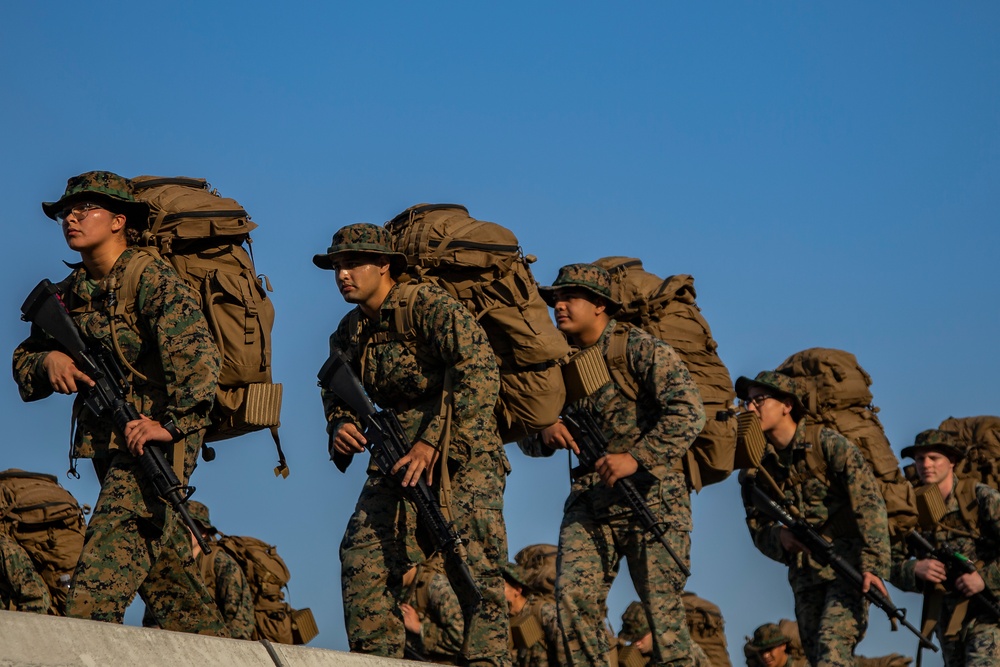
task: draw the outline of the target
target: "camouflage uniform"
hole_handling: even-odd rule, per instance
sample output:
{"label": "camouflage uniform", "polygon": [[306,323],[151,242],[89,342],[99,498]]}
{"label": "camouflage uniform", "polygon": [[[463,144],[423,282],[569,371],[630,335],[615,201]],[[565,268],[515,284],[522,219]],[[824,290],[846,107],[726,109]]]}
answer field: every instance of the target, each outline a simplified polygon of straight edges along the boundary
{"label": "camouflage uniform", "polygon": [[[415,339],[406,342],[393,337],[393,312],[406,307],[395,284],[383,302],[379,321],[370,320],[357,309],[345,316],[330,341],[331,348],[346,352],[374,404],[395,410],[410,443],[421,440],[439,449],[450,435],[447,455],[451,486],[450,510],[456,530],[466,541],[468,565],[484,599],[472,617],[466,617],[462,660],[469,664],[507,665],[508,617],[499,565],[506,560],[507,541],[502,509],[508,463],[492,412],[499,394],[499,372],[488,339],[470,312],[442,289],[426,284],[410,288]],[[417,510],[398,481],[382,475],[373,461],[368,468],[368,477],[341,543],[342,583],[346,625],[352,651],[394,657],[404,655],[405,630],[398,606],[403,599],[402,577],[412,562],[424,561],[431,550],[424,533],[418,530]],[[389,250],[388,231],[373,225],[351,225],[337,232],[329,252],[313,258],[320,268],[332,268],[330,258],[337,252],[373,252],[373,246],[394,261],[402,256]],[[358,417],[338,397],[324,389],[323,404],[331,434],[344,422],[358,423]],[[447,371],[453,384],[450,432],[440,406]],[[440,494],[442,462],[439,458],[431,492]],[[333,455],[340,469],[346,468],[348,456]],[[459,574],[445,563],[449,579],[457,582]]]}
{"label": "camouflage uniform", "polygon": [[36,570],[27,552],[11,537],[0,531],[0,609],[45,614],[49,612],[51,604],[51,598],[48,587]]}
{"label": "camouflage uniform", "polygon": [[[418,565],[414,581],[406,592],[405,602],[414,607],[422,624],[420,635],[407,632],[406,639],[407,648],[428,661],[443,664],[458,664],[464,637],[464,623],[460,603],[446,576],[440,571],[441,563],[437,562],[428,566],[425,562]],[[432,561],[440,560],[437,556]]]}
{"label": "camouflage uniform", "polygon": [[[558,625],[558,618],[555,600],[551,592],[544,592],[532,589],[528,582],[537,578],[538,571],[530,572],[517,563],[508,562],[503,570],[504,579],[511,588],[520,591],[519,599],[523,599],[524,603],[517,614],[511,613],[510,623],[511,627],[510,648],[512,662],[515,667],[556,667],[566,664],[562,635]],[[538,553],[538,548],[546,548],[552,545],[533,545],[528,551]],[[525,549],[518,553],[523,557]]]}
{"label": "camouflage uniform", "polygon": [[[650,634],[649,626],[646,614],[640,602],[634,600],[626,609],[622,616],[622,624],[618,636],[619,665],[631,664],[636,658],[628,656],[627,647],[631,646],[640,641],[646,636]],[[691,618],[685,605],[688,629],[692,636],[691,654],[695,664],[699,667],[731,667],[726,654],[717,664],[711,660],[697,641],[691,630]],[[686,600],[689,595],[686,591],[682,597]],[[643,658],[648,662],[648,657]]]}
{"label": "camouflage uniform", "polygon": [[[596,471],[576,469],[565,506],[559,541],[559,566],[555,595],[558,605],[559,621],[567,647],[568,665],[605,665],[610,644],[603,626],[607,596],[624,556],[635,588],[653,620],[653,664],[694,665],[691,640],[680,595],[687,580],[664,548],[647,534],[617,489],[605,487]],[[627,367],[638,386],[637,399],[632,400],[612,381],[568,408],[588,411],[608,438],[608,453],[629,453],[640,464],[636,473],[629,477],[659,523],[667,526],[666,539],[685,564],[689,564],[691,520],[690,496],[680,463],[706,422],[701,397],[684,363],[670,346],[638,328],[628,327],[626,350]],[[597,266],[575,264],[563,268],[553,286],[539,290],[552,306],[552,291],[562,286],[580,286],[595,292],[610,303],[610,276]],[[536,436],[519,444],[527,455],[543,455],[552,453]],[[618,325],[612,318],[595,344],[606,359],[610,339]]]}
{"label": "camouflage uniform", "polygon": [[[809,663],[805,657],[798,633],[798,627],[795,622],[783,619],[779,625],[769,623],[759,627],[755,632],[753,638],[748,638],[744,646],[744,652],[747,667],[765,667],[760,654],[767,649],[786,644],[786,660],[784,664],[775,664],[770,667],[809,667]],[[896,652],[890,655],[873,658],[854,656],[853,667],[907,667],[913,660]]]}
{"label": "camouflage uniform", "polygon": [[[946,513],[931,530],[921,527],[920,532],[932,545],[960,553],[975,565],[989,592],[1000,597],[1000,491],[970,479],[956,479],[954,489],[944,500]],[[1000,628],[996,619],[976,601],[952,590],[949,581],[944,593],[936,628],[946,667],[965,665],[976,667],[1000,665]],[[916,559],[893,563],[890,581],[901,590],[935,595],[932,586],[929,591],[915,575]],[[978,520],[974,530],[963,516],[962,506],[967,484],[971,489],[969,505],[976,508]],[[921,436],[943,433],[934,430],[922,432],[917,438],[917,446],[923,446]],[[914,447],[903,449],[902,456],[910,456]]]}
{"label": "camouflage uniform", "polygon": [[[147,582],[162,581],[173,593],[155,613],[167,629],[228,636],[211,596],[201,580],[192,556],[188,531],[173,510],[160,500],[108,416],[97,418],[86,409],[77,394],[74,413],[79,413],[71,457],[92,458],[102,489],[88,527],[84,549],[75,572],[66,610],[67,616],[121,623],[127,606]],[[193,471],[215,395],[219,366],[219,353],[194,294],[164,261],[155,259],[139,275],[135,306],[136,330],[117,322],[115,332],[124,359],[150,379],[133,379],[129,400],[139,413],[173,425],[182,438],[173,448],[164,448],[169,461],[172,449],[184,457],[182,481],[187,479]],[[91,280],[81,264],[60,285],[62,296],[88,345],[111,347],[109,308],[126,268],[138,251],[128,247],[118,258],[108,276],[100,281]],[[57,344],[33,325],[30,335],[14,352],[14,374],[23,400],[32,401],[48,397],[53,391],[41,361]],[[71,179],[61,202],[43,204],[47,214],[54,217],[62,202],[97,199],[107,192],[118,193],[109,200],[131,201],[129,181],[105,172],[93,172]],[[161,556],[165,549],[179,554],[182,567],[169,566]]]}
{"label": "camouflage uniform", "polygon": [[[808,420],[801,418],[791,444],[779,451],[768,442],[761,465],[782,488],[785,502],[796,508],[802,519],[832,537],[835,552],[859,571],[886,578],[889,568],[889,533],[885,505],[871,471],[858,448],[837,432],[824,428],[819,431],[818,442],[808,442]],[[801,628],[806,655],[816,664],[854,666],[853,649],[863,637],[867,626],[867,603],[855,585],[839,578],[829,566],[820,566],[803,553],[789,554],[782,548],[779,537],[782,526],[762,515],[745,499],[748,526],[755,545],[765,556],[789,566],[789,580],[794,594],[796,618]],[[824,458],[829,484],[818,478],[806,463],[806,452],[817,445]],[[841,519],[845,513],[854,513],[855,521]],[[840,511],[840,517],[828,522]]]}

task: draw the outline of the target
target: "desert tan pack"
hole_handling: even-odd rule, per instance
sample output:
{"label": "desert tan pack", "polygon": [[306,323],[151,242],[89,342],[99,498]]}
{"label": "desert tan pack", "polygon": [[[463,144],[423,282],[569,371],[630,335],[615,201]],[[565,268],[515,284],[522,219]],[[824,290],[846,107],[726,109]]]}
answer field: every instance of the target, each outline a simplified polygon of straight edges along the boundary
{"label": "desert tan pack", "polygon": [[221,535],[217,544],[234,559],[243,571],[252,594],[254,606],[255,628],[254,639],[261,639],[284,644],[305,644],[319,633],[310,609],[294,610],[285,600],[284,592],[290,579],[290,574],[286,564],[274,547],[254,537]]}
{"label": "desert tan pack", "polygon": [[[501,225],[472,218],[465,207],[454,204],[421,204],[406,209],[384,225],[394,237],[395,250],[406,255],[409,267],[399,282],[430,282],[446,290],[473,313],[485,331],[498,363],[501,382],[500,397],[495,410],[500,433],[504,442],[511,442],[539,431],[557,421],[565,401],[565,390],[559,363],[569,355],[569,345],[553,323],[529,267],[535,257],[523,254],[515,234]],[[411,304],[402,315],[401,332],[412,330]]]}
{"label": "desert tan pack", "polygon": [[[893,452],[877,414],[870,388],[872,380],[869,374],[861,367],[853,354],[841,350],[826,348],[811,348],[791,355],[776,370],[795,379],[800,386],[803,402],[811,422],[837,431],[857,445],[873,472],[886,504],[890,527],[890,536],[894,543],[901,540],[917,525],[916,499],[913,488],[900,469],[898,460]],[[825,463],[822,456],[808,456],[807,460],[817,476],[825,479]]]}
{"label": "desert tan pack", "polygon": [[[220,352],[221,362],[219,385],[206,442],[219,441],[262,429],[270,429],[278,451],[279,463],[274,473],[287,476],[288,472],[277,431],[280,421],[282,385],[272,383],[271,358],[274,308],[267,294],[271,286],[265,277],[257,277],[252,258],[250,232],[258,226],[235,200],[222,197],[203,178],[139,176],[132,179],[135,199],[150,206],[149,226],[143,233],[141,247],[148,256],[135,258],[126,270],[120,295],[113,313],[134,327],[134,317],[130,311],[142,270],[158,255],[169,262],[181,278],[198,293],[202,309]],[[206,459],[212,457],[211,449],[205,448]]]}
{"label": "desert tan pack", "polygon": [[56,477],[48,474],[27,472],[19,469],[0,471],[0,493],[4,494],[6,502],[0,503],[0,517],[5,525],[5,530],[29,555],[37,571],[45,582],[52,598],[52,614],[63,615],[71,577],[83,548],[86,526],[84,511],[69,491],[59,485]]}
{"label": "desert tan pack", "polygon": [[732,667],[729,657],[724,620],[720,608],[713,603],[700,597],[686,590],[682,595],[688,629],[692,639],[701,647],[708,658],[712,667]]}
{"label": "desert tan pack", "polygon": [[[698,492],[703,486],[723,481],[732,472],[734,463],[736,424],[732,410],[735,394],[730,374],[718,355],[716,342],[713,338],[708,324],[697,305],[693,278],[689,275],[676,275],[663,279],[645,270],[640,259],[614,256],[598,259],[594,263],[606,269],[612,277],[612,297],[621,303],[622,307],[615,315],[615,320],[639,327],[669,344],[685,363],[701,394],[707,418],[705,427],[692,446],[684,463],[684,470],[690,488]],[[612,336],[607,356],[607,363],[612,377],[626,395],[635,394],[637,384],[627,369],[625,351],[626,335]]]}

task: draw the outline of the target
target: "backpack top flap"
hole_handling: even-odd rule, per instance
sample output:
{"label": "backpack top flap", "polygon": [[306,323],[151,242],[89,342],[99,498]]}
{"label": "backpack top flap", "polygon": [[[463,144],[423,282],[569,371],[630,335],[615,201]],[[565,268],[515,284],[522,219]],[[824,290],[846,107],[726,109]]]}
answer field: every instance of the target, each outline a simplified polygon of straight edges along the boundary
{"label": "backpack top flap", "polygon": [[869,407],[874,400],[870,389],[872,378],[859,364],[854,354],[841,350],[826,348],[811,348],[794,354],[787,358],[776,370],[796,378],[804,391],[803,401],[810,414],[815,417],[826,411],[849,407]]}
{"label": "backpack top flap", "polygon": [[132,180],[136,199],[145,203],[150,207],[149,229],[153,236],[162,238],[197,239],[224,236],[243,237],[258,226],[251,221],[245,209],[233,199],[222,197],[204,179],[184,177],[136,176]]}
{"label": "backpack top flap", "polygon": [[217,541],[237,562],[243,570],[252,589],[255,599],[262,596],[274,601],[283,600],[281,589],[286,586],[290,578],[290,573],[284,561],[273,546],[253,537],[224,535]]}
{"label": "backpack top flap", "polygon": [[58,484],[57,480],[54,476],[42,473],[33,473],[15,469],[8,469],[0,473],[0,483],[13,495],[13,503],[7,512],[7,517],[23,526],[70,521],[75,524],[82,520],[82,511],[73,495]]}
{"label": "backpack top flap", "polygon": [[950,417],[940,423],[939,429],[957,433],[959,440],[968,448],[966,457],[960,464],[959,476],[971,476],[982,482],[995,488],[1000,487],[1000,417],[992,416],[976,416],[960,418]]}

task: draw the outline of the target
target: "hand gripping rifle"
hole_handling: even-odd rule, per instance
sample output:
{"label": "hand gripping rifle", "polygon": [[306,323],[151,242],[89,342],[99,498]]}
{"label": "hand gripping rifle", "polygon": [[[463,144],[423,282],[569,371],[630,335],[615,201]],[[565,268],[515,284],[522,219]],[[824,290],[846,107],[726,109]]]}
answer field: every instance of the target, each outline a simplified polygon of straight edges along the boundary
{"label": "hand gripping rifle", "polygon": [[[123,436],[127,423],[142,418],[134,406],[126,400],[130,388],[113,352],[102,346],[88,348],[61,298],[57,287],[44,278],[31,292],[21,307],[22,319],[35,325],[51,337],[67,351],[77,367],[96,383],[93,387],[82,385],[78,389],[85,406],[97,417],[110,416],[115,427]],[[154,443],[147,443],[139,460],[140,467],[160,497],[179,514],[205,553],[211,553],[211,548],[202,536],[201,530],[188,511],[185,503],[195,491],[195,487],[181,484],[160,448]]]}
{"label": "hand gripping rifle", "polygon": [[[833,544],[816,531],[803,519],[794,517],[757,485],[751,476],[743,478],[744,490],[748,485],[754,506],[772,520],[777,521],[790,530],[795,538],[807,548],[811,556],[822,565],[828,565],[841,577],[851,582],[860,592],[863,582],[863,575],[842,557],[835,553]],[[936,652],[938,648],[905,618],[906,611],[895,606],[888,597],[873,586],[862,595],[887,614],[895,630],[895,621],[900,622],[919,639],[921,648],[928,648]]]}
{"label": "hand gripping rifle", "polygon": [[[318,373],[319,386],[334,393],[350,407],[361,419],[366,448],[379,469],[386,476],[401,481],[405,470],[400,470],[394,476],[391,472],[396,463],[408,453],[411,447],[395,412],[391,409],[377,410],[365,392],[363,386],[341,350],[335,350]],[[405,491],[417,507],[419,517],[429,530],[435,547],[459,574],[458,581],[451,581],[465,611],[469,614],[482,603],[482,595],[466,563],[464,544],[453,526],[444,516],[433,494],[422,475],[416,486],[406,487]]]}
{"label": "hand gripping rifle", "polygon": [[[579,447],[579,460],[584,467],[593,469],[597,462],[607,454],[608,441],[591,414],[583,409],[563,415],[563,420],[575,430],[575,439]],[[638,518],[645,531],[652,533],[667,551],[685,577],[689,577],[691,572],[672,548],[666,538],[666,530],[662,522],[657,521],[631,479],[626,477],[615,482],[614,486],[619,492]]]}
{"label": "hand gripping rifle", "polygon": [[[975,566],[967,557],[945,545],[936,548],[919,533],[915,531],[911,531],[906,538],[912,548],[916,550],[922,558],[931,558],[939,561],[945,566],[947,575],[946,583],[949,587],[953,586],[956,579],[965,574],[975,573],[977,570]],[[977,601],[979,605],[989,613],[995,621],[1000,621],[1000,604],[993,592],[987,588],[982,591],[973,595],[970,599]]]}

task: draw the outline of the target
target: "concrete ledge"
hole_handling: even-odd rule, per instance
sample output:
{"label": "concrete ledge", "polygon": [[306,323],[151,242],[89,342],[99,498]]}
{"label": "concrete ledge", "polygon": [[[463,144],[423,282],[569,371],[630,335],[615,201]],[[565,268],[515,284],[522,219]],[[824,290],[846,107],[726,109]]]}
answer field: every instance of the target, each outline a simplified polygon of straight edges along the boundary
{"label": "concrete ledge", "polygon": [[326,650],[202,636],[76,619],[61,618],[0,610],[0,666],[63,667],[75,666],[92,667],[175,667],[179,665],[269,667],[324,667],[328,666],[363,667],[385,667],[419,663]]}

